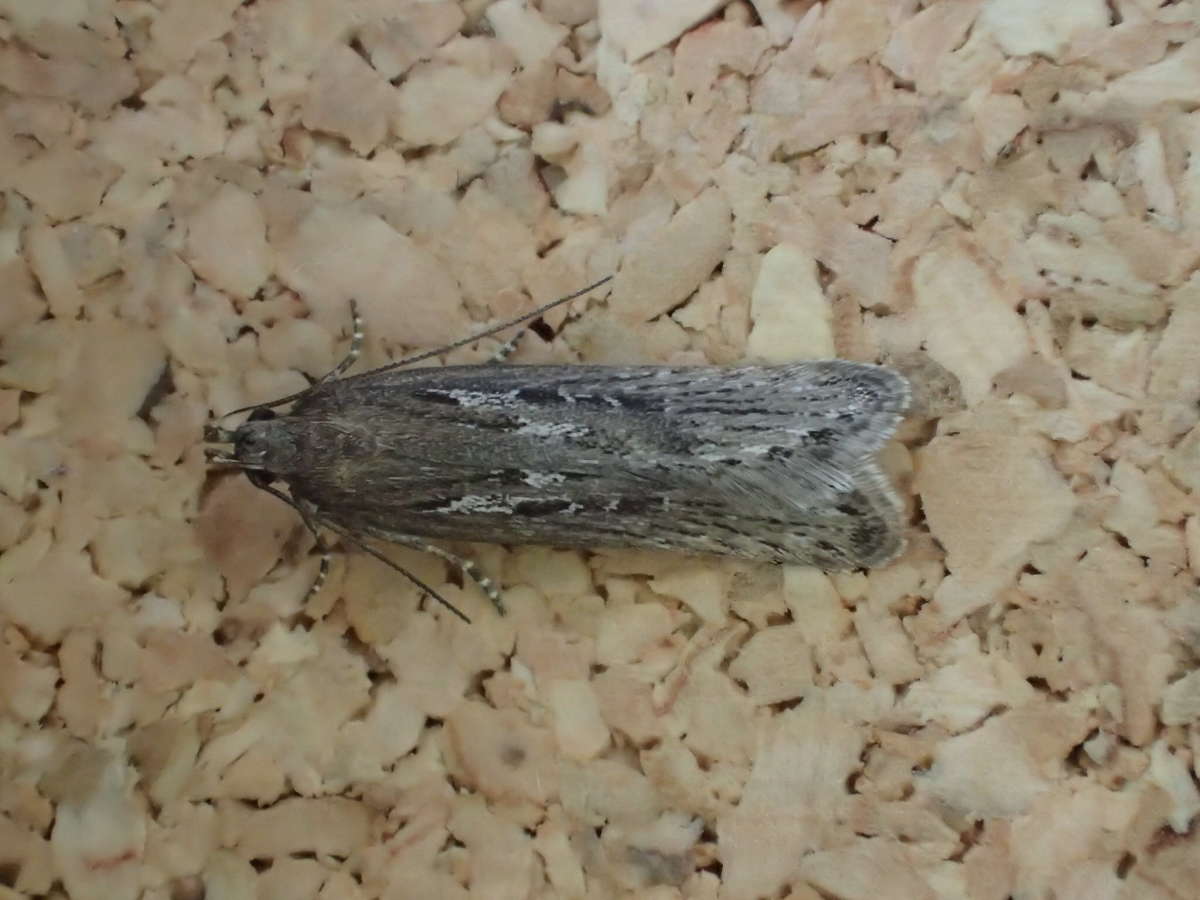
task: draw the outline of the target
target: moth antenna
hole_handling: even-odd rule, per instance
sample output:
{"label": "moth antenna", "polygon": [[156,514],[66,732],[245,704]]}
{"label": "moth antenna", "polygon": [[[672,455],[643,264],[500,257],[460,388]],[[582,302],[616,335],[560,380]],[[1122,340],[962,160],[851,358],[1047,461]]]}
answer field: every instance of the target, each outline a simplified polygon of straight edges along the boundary
{"label": "moth antenna", "polygon": [[342,538],[401,574],[410,581],[467,624],[471,624],[470,618],[431,587],[416,576],[377,550],[371,547],[350,533],[334,528]]}
{"label": "moth antenna", "polygon": [[612,280],[614,276],[608,275],[590,285],[571,294],[546,303],[528,312],[441,347],[419,353],[373,370],[373,374],[402,367],[450,352],[454,350],[474,343],[483,338],[488,337],[514,326],[537,318],[553,308],[578,298]]}
{"label": "moth antenna", "polygon": [[[372,370],[373,374],[388,371],[441,355],[471,344],[511,327],[536,318],[555,307],[578,298],[612,280],[614,276],[609,275],[573,293],[546,303],[530,311],[467,337],[443,346],[408,357]],[[223,418],[250,410],[274,408],[301,398],[313,387],[341,374],[356,360],[361,347],[363,337],[361,323],[355,302],[351,300],[353,331],[350,352],[334,370],[303,390],[269,402],[245,406],[226,413],[218,418]],[[503,353],[506,357],[515,347],[515,342],[521,335],[514,337],[514,346]]]}

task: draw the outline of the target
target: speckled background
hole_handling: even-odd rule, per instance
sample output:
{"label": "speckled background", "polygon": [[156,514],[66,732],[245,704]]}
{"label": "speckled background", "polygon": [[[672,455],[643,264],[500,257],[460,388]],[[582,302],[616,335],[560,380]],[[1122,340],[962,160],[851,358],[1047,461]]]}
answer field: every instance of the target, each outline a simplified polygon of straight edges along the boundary
{"label": "speckled background", "polygon": [[[1200,674],[1200,281],[1200,12],[1187,0],[895,0],[544,0],[452,3],[403,0],[0,0],[0,897],[176,900],[622,897],[837,900],[1179,900],[1196,896]],[[366,366],[459,337],[612,273],[612,285],[547,317],[555,337],[527,336],[513,361],[727,363],[839,356],[894,364],[912,375],[921,401],[883,458],[912,520],[907,552],[882,570],[836,575],[662,555],[464,547],[505,589],[506,619],[437,559],[393,547],[387,552],[473,615],[470,627],[421,600],[405,580],[361,554],[339,555],[325,590],[306,597],[318,560],[291,510],[234,475],[208,471],[200,436],[216,414],[293,391],[332,368],[345,348],[351,296],[367,319]],[[489,339],[448,359],[481,361],[497,344]]]}

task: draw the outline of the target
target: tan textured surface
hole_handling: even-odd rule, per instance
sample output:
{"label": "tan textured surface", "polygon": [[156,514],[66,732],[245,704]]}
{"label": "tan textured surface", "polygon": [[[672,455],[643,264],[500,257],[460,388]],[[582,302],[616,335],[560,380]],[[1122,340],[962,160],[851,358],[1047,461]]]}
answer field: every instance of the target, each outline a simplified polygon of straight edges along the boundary
{"label": "tan textured surface", "polygon": [[[1197,771],[1200,748],[1200,112],[1200,37],[1195,2],[990,0],[782,2],[275,0],[0,2],[0,897],[170,900],[649,897],[880,900],[1183,900],[1200,884]],[[523,343],[517,361],[729,362],[829,354],[893,362],[917,379],[918,410],[884,456],[915,521],[907,554],[880,571],[836,575],[642,554],[475,547],[477,562],[503,583],[510,616],[501,620],[439,560],[397,548],[394,557],[473,615],[471,628],[426,605],[408,583],[360,553],[340,556],[324,592],[304,597],[317,563],[291,512],[241,479],[207,472],[199,439],[213,414],[294,391],[338,361],[352,295],[367,315],[367,365],[460,336],[616,271],[612,287],[548,317],[561,335]],[[493,343],[451,355],[476,362]]]}

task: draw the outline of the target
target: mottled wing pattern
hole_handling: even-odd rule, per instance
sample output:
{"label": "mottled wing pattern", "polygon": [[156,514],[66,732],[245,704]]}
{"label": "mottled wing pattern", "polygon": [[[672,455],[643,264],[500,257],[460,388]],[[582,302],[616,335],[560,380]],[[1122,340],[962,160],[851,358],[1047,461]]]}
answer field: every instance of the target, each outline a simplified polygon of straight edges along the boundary
{"label": "mottled wing pattern", "polygon": [[767,367],[468,366],[369,373],[317,386],[286,417],[303,441],[306,432],[321,432],[307,477],[289,484],[294,494],[339,528],[384,538],[413,537],[584,547],[613,546],[654,548],[844,568],[879,564],[903,545],[898,502],[876,462],[876,452],[892,435],[910,400],[905,379],[887,368],[839,360]]}

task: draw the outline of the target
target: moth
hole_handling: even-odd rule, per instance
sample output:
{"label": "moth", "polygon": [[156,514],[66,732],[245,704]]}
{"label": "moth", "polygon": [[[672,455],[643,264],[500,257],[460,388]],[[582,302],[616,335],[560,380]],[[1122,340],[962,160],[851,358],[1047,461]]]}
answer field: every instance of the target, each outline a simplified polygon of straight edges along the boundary
{"label": "moth", "polygon": [[[436,541],[548,545],[573,548],[646,548],[843,570],[879,566],[903,548],[901,505],[876,459],[911,403],[908,380],[889,367],[838,360],[763,366],[460,365],[412,369],[408,365],[500,331],[583,294],[583,290],[457,343],[361,374],[340,379],[355,351],[332,373],[301,392],[255,407],[248,422],[216,436],[233,447],[215,461],[243,469],[254,483],[293,506],[318,539],[321,526],[396,567],[364,539],[378,539],[437,553],[473,577],[501,609],[497,587],[474,564],[445,550]],[[357,314],[353,347],[362,343]],[[427,585],[420,585],[437,600],[451,606]],[[290,402],[286,415],[272,410]]]}

